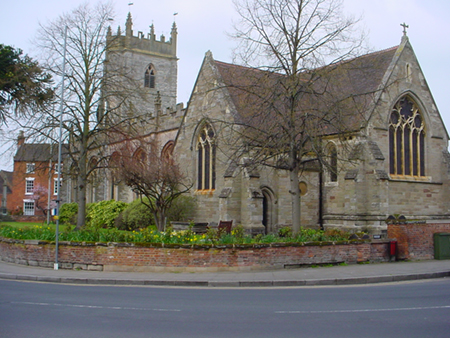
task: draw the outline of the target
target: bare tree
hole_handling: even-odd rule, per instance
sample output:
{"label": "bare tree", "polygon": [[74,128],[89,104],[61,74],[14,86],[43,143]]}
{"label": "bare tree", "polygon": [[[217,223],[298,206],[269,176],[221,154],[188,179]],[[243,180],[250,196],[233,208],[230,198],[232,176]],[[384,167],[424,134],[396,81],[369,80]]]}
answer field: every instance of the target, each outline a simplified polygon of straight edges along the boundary
{"label": "bare tree", "polygon": [[363,41],[362,35],[355,38],[354,30],[358,20],[342,16],[342,0],[233,0],[241,20],[235,27],[235,37],[239,43],[235,53],[237,62],[253,68],[219,67],[222,76],[232,95],[239,116],[233,121],[233,135],[238,134],[234,157],[250,157],[252,165],[262,165],[289,171],[292,202],[292,219],[294,232],[300,230],[300,202],[299,175],[311,161],[331,168],[324,148],[323,137],[333,135],[337,137],[357,126],[360,118],[354,118],[355,111],[359,112],[368,99],[363,93],[349,92],[342,89],[350,84],[349,70],[356,70],[359,66],[356,62],[343,62],[360,53]]}
{"label": "bare tree", "polygon": [[[86,213],[86,188],[91,174],[107,163],[109,135],[114,130],[127,130],[128,135],[133,133],[132,123],[136,120],[131,102],[138,98],[143,99],[138,84],[128,76],[127,70],[123,65],[109,61],[109,51],[115,42],[109,26],[114,14],[111,3],[100,3],[93,7],[86,3],[67,14],[61,15],[57,20],[41,26],[37,39],[37,45],[44,54],[45,66],[55,79],[63,76],[63,56],[66,51],[65,78],[63,92],[59,89],[54,92],[63,94],[64,101],[63,114],[64,143],[68,144],[69,165],[65,165],[66,173],[76,178],[76,192],[78,207],[77,230],[84,225]],[[58,133],[61,116],[58,106],[61,98],[57,97],[53,108],[37,113],[34,118],[21,123],[21,128],[27,128],[27,134],[29,138],[53,140],[58,143]],[[90,158],[95,155],[95,166],[89,165]]]}
{"label": "bare tree", "polygon": [[121,143],[120,155],[112,158],[112,165],[118,177],[136,193],[140,196],[142,203],[148,207],[154,216],[158,230],[163,231],[165,226],[165,218],[166,212],[170,207],[175,199],[190,189],[192,185],[188,183],[179,168],[174,162],[171,155],[167,153],[161,154],[157,142],[153,141],[135,140]]}

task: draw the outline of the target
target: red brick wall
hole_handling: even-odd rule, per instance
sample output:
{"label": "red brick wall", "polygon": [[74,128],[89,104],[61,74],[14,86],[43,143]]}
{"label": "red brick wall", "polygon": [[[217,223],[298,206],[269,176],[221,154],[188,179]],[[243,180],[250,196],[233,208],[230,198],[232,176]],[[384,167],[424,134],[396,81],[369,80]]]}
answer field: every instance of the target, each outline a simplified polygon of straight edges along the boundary
{"label": "red brick wall", "polygon": [[[144,247],[130,244],[90,244],[70,245],[61,243],[59,247],[59,262],[62,268],[70,268],[79,267],[89,269],[99,267],[111,271],[186,271],[231,270],[245,270],[271,268],[281,268],[288,266],[334,263],[342,262],[353,263],[372,261],[388,261],[387,242],[379,242],[373,243],[355,243],[336,245],[330,243],[321,245],[287,246],[267,246],[259,245],[208,247],[160,247],[148,246]],[[0,256],[2,260],[18,264],[48,266],[52,266],[55,259],[55,245],[44,242],[34,241],[15,241],[7,239],[0,239]]]}
{"label": "red brick wall", "polygon": [[388,238],[395,239],[398,241],[398,259],[413,259],[417,260],[424,259],[434,259],[434,245],[433,234],[441,232],[450,232],[450,223],[409,223],[407,224],[388,224]]}
{"label": "red brick wall", "polygon": [[[18,161],[14,161],[14,167],[12,185],[12,193],[8,195],[7,206],[8,211],[12,214],[16,214],[19,209],[23,211],[24,199],[34,199],[29,195],[25,194],[26,179],[27,177],[34,178],[34,187],[40,186],[46,188],[50,194],[53,200],[57,196],[53,196],[54,180],[57,176],[53,174],[49,185],[49,162],[35,162],[35,173],[26,174],[26,162]],[[42,207],[46,208],[47,204],[47,194],[42,194],[36,204],[39,203]],[[44,214],[42,210],[35,208],[35,215],[39,216]]]}

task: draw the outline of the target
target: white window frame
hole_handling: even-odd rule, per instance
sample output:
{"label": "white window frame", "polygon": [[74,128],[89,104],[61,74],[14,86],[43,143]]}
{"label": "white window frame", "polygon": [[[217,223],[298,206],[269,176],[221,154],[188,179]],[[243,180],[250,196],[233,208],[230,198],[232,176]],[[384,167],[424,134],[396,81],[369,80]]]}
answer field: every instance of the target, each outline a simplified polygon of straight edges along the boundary
{"label": "white window frame", "polygon": [[[26,178],[25,195],[32,195],[34,191],[34,182],[35,178]],[[32,182],[32,185],[30,190],[29,182]]]}
{"label": "white window frame", "polygon": [[[23,200],[23,214],[26,216],[34,216],[35,214],[35,200]],[[32,209],[31,207],[32,204]]]}
{"label": "white window frame", "polygon": [[[59,174],[59,170],[58,170],[59,168],[58,163],[55,163],[54,166],[54,174]],[[61,174],[63,169],[63,164],[62,162],[60,166],[61,168]]]}
{"label": "white window frame", "polygon": [[26,174],[31,174],[35,173],[35,163],[26,163]]}
{"label": "white window frame", "polygon": [[[58,179],[56,179],[58,178],[54,179],[53,191],[53,195],[57,195],[58,193]],[[61,189],[62,185],[62,181],[61,179],[59,186]]]}

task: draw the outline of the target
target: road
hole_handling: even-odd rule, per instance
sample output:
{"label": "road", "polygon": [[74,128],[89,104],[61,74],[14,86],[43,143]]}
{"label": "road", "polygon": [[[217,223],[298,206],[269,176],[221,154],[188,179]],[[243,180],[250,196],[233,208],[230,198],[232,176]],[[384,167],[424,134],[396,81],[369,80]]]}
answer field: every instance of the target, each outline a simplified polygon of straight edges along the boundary
{"label": "road", "polygon": [[419,337],[448,338],[450,334],[450,278],[421,282],[345,287],[324,287],[233,289],[171,288],[101,286],[85,286],[0,280],[0,338],[32,337],[97,337],[123,337],[127,338],[142,337],[154,338],[219,337],[346,337]]}

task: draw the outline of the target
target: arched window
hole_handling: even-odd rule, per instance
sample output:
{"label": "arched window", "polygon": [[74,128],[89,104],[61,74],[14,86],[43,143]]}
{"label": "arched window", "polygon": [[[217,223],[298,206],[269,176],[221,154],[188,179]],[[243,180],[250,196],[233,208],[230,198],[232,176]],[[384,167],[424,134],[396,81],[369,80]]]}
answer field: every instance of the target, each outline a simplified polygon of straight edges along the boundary
{"label": "arched window", "polygon": [[163,148],[161,152],[161,158],[169,164],[173,164],[173,157],[174,145],[174,141],[168,141]]}
{"label": "arched window", "polygon": [[199,133],[197,146],[198,154],[198,190],[211,190],[215,189],[215,143],[214,145],[215,134],[212,128],[209,124],[205,124],[201,129]]}
{"label": "arched window", "polygon": [[390,174],[394,175],[411,176],[425,176],[425,125],[418,107],[414,101],[409,97],[405,96],[396,103],[390,115],[389,135],[390,153]]}
{"label": "arched window", "polygon": [[133,156],[133,160],[137,165],[144,166],[147,158],[147,156],[145,152],[142,148],[138,148],[134,153]]}
{"label": "arched window", "polygon": [[144,87],[151,88],[155,88],[155,70],[153,65],[151,63],[146,70],[145,72],[144,79]]}
{"label": "arched window", "polygon": [[337,182],[338,178],[338,158],[337,149],[335,145],[331,143],[328,147],[329,165],[329,178],[330,182]]}
{"label": "arched window", "polygon": [[120,165],[121,156],[119,152],[118,151],[114,151],[109,160],[109,168],[111,169],[115,169],[119,167]]}

